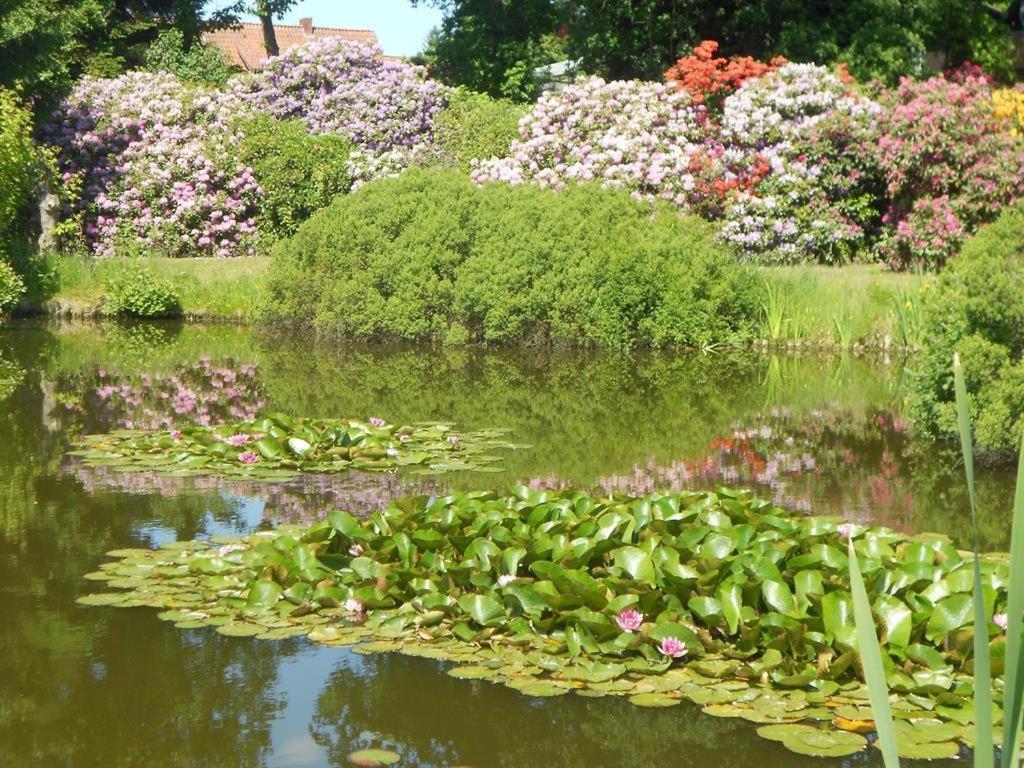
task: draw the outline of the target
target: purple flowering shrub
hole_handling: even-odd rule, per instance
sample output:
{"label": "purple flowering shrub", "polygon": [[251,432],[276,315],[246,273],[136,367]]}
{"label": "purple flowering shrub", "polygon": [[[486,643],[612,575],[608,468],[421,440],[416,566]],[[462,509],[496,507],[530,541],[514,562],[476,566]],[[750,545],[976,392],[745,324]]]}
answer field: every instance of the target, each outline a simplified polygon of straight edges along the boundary
{"label": "purple flowering shrub", "polygon": [[335,38],[315,42],[294,48],[284,55],[270,59],[255,75],[233,79],[228,88],[231,95],[255,109],[268,112],[277,118],[298,118],[304,121],[311,131],[318,134],[337,133],[348,139],[357,148],[351,173],[357,182],[395,173],[413,161],[431,141],[435,116],[445,107],[448,89],[440,83],[427,77],[424,69],[408,63],[384,58],[380,48]]}
{"label": "purple flowering shrub", "polygon": [[254,219],[261,191],[250,169],[237,162],[233,148],[238,139],[233,128],[237,107],[223,94],[188,87],[168,73],[130,72],[114,79],[84,78],[54,114],[52,122],[43,128],[43,141],[59,149],[58,161],[65,183],[76,182],[81,194],[70,205],[79,217],[85,241],[96,255],[107,256],[157,252],[169,256],[235,256],[253,253],[257,238]]}

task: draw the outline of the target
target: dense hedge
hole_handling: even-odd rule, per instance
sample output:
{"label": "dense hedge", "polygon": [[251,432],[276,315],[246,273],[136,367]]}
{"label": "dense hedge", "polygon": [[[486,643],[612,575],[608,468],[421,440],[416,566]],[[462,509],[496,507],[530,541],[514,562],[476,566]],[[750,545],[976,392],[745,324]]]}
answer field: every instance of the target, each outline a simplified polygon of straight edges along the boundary
{"label": "dense hedge", "polygon": [[668,211],[655,212],[623,192],[583,185],[558,193],[529,186],[494,184],[478,187],[458,172],[411,171],[398,178],[376,182],[336,201],[301,227],[295,237],[279,245],[269,283],[267,314],[271,318],[349,337],[605,346],[666,345],[704,346],[749,338],[757,316],[758,294],[755,276],[714,240],[709,224]]}
{"label": "dense hedge", "polygon": [[468,170],[474,160],[506,155],[512,142],[518,137],[520,121],[526,116],[527,110],[524,106],[502,99],[494,99],[487,95],[460,88],[450,93],[446,106],[434,120],[434,142],[441,159],[450,162]]}
{"label": "dense hedge", "polygon": [[279,120],[266,115],[244,120],[240,130],[239,161],[251,168],[262,192],[256,220],[262,236],[272,239],[289,236],[313,213],[329,204],[335,195],[347,192],[353,186],[348,166],[351,147],[347,139],[338,134],[311,135],[300,120]]}
{"label": "dense hedge", "polygon": [[959,256],[951,261],[924,302],[925,350],[918,365],[914,407],[917,427],[931,435],[952,437],[957,433],[951,365],[952,353],[959,352],[964,364],[980,450],[994,454],[1012,454],[1019,448],[1024,426],[1024,234],[1024,204],[1008,209],[995,223],[984,228],[966,242]]}

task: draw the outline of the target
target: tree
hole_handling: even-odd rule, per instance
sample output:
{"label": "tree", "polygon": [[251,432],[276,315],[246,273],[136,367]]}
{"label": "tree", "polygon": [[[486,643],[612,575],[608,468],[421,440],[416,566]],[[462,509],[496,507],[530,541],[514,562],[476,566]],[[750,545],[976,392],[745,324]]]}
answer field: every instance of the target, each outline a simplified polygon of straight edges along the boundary
{"label": "tree", "polygon": [[537,67],[559,60],[564,54],[557,32],[559,25],[561,3],[550,0],[412,0],[414,5],[429,4],[444,10],[442,26],[431,33],[423,58],[433,76],[451,85],[462,85],[479,92],[515,100],[528,100],[536,95],[537,85],[532,74]]}
{"label": "tree", "polygon": [[297,0],[256,0],[250,8],[250,12],[257,16],[261,21],[265,50],[268,57],[276,56],[280,53],[273,22],[275,17],[281,17],[296,4]]}

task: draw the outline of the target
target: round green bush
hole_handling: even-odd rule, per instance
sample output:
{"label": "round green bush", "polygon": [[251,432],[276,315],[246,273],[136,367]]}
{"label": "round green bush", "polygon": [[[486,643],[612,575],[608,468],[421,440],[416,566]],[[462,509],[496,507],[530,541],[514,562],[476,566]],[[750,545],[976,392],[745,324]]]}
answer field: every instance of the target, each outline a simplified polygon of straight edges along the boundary
{"label": "round green bush", "polygon": [[565,345],[706,347],[750,338],[759,306],[756,277],[715,240],[712,225],[634,200],[625,192],[582,185],[558,193],[528,185],[492,184],[479,188],[458,172],[417,170],[369,185],[336,201],[301,227],[293,238],[278,245],[269,283],[267,313],[271,319],[350,337]]}
{"label": "round green bush", "polygon": [[312,135],[300,120],[279,120],[265,115],[244,121],[241,127],[243,138],[239,146],[239,160],[251,167],[262,192],[258,217],[260,233],[271,241],[292,235],[299,225],[317,211],[328,205],[335,196],[350,191],[352,180],[348,165],[351,147],[348,141],[338,134]]}
{"label": "round green bush", "polygon": [[486,159],[507,156],[510,145],[518,136],[520,120],[527,114],[527,107],[502,99],[498,99],[460,87],[450,94],[445,109],[435,118],[434,131],[434,143],[439,151],[442,160],[468,170],[473,159]]}
{"label": "round green bush", "polygon": [[140,266],[134,266],[125,269],[107,281],[104,301],[100,312],[105,316],[144,318],[163,318],[180,316],[182,311],[180,300],[173,286],[169,281],[156,277],[147,268]]}
{"label": "round green bush", "polygon": [[1006,210],[995,223],[983,228],[966,242],[959,256],[950,263],[925,296],[923,315],[925,340],[923,356],[917,366],[913,407],[916,425],[923,433],[938,437],[954,437],[957,433],[952,371],[952,354],[959,353],[963,362],[980,451],[994,457],[1011,455],[1018,450],[1024,428],[1024,236],[1024,206],[1020,205]]}
{"label": "round green bush", "polygon": [[32,139],[32,117],[13,93],[0,88],[0,237],[8,231],[20,209],[27,201],[36,177],[35,151]]}
{"label": "round green bush", "polygon": [[13,309],[24,294],[26,290],[24,283],[20,277],[10,265],[0,260],[0,315]]}

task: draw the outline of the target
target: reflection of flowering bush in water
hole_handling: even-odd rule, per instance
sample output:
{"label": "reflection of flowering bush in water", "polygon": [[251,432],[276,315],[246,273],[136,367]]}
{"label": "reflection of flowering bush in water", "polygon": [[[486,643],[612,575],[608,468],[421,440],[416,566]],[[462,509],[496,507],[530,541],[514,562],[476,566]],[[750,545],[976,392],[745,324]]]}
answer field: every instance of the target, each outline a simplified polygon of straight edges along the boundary
{"label": "reflection of flowering bush in water", "polygon": [[266,404],[266,395],[255,364],[215,363],[205,357],[196,363],[179,366],[173,374],[144,374],[127,376],[100,370],[86,376],[85,382],[80,375],[62,379],[57,382],[58,398],[66,412],[81,415],[92,424],[101,428],[158,429],[188,423],[208,425],[231,420],[253,420]]}
{"label": "reflection of flowering bush in water", "polygon": [[322,519],[328,511],[344,509],[355,514],[366,515],[385,506],[393,499],[411,495],[437,495],[438,489],[434,481],[391,473],[362,473],[353,471],[342,475],[304,475],[284,483],[269,483],[206,477],[181,478],[161,476],[151,472],[125,473],[106,467],[88,467],[76,459],[67,466],[66,473],[80,482],[87,493],[115,491],[132,494],[172,496],[185,493],[212,492],[248,500],[262,500],[265,504],[263,518],[271,522],[307,523]]}
{"label": "reflection of flowering bush in water", "polygon": [[[775,410],[757,419],[753,424],[734,424],[731,434],[712,440],[706,453],[697,457],[660,464],[652,460],[625,473],[600,477],[594,484],[606,493],[643,494],[658,490],[680,490],[728,485],[753,488],[770,496],[777,505],[822,514],[835,514],[856,520],[905,527],[915,513],[904,451],[907,445],[906,426],[898,415],[889,411],[873,411],[859,415],[845,409],[832,409],[794,417],[788,410]],[[556,487],[561,484],[554,478],[535,478],[529,483],[535,487]]]}

